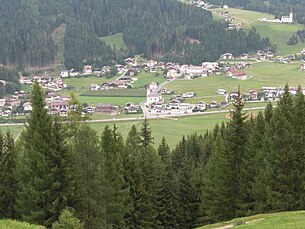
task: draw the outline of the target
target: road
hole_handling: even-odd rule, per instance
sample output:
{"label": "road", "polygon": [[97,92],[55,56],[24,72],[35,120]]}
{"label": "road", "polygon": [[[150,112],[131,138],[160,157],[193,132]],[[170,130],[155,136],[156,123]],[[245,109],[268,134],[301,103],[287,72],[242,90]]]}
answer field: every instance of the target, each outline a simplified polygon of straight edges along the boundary
{"label": "road", "polygon": [[[208,115],[226,113],[228,113],[232,110],[217,110],[219,111],[215,111],[201,112],[188,114],[172,115],[154,115],[146,116],[147,119],[153,119],[172,118],[186,117],[197,116],[203,116]],[[116,122],[123,121],[121,122],[128,121],[133,121],[144,120],[145,118],[145,116],[141,117],[125,118],[100,119],[94,120],[87,120],[84,122],[93,123]],[[20,126],[25,125],[22,123],[2,123],[4,124],[0,124],[0,126]],[[266,108],[267,107],[257,107],[253,108],[247,108],[243,109],[243,111],[247,111],[262,110]]]}

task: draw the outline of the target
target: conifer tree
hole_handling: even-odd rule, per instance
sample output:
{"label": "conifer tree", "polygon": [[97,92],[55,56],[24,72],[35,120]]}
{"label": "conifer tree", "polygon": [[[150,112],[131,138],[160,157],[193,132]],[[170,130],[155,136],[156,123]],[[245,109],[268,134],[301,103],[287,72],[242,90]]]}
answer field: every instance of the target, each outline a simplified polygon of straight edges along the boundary
{"label": "conifer tree", "polygon": [[124,177],[123,155],[124,151],[124,145],[122,137],[117,131],[116,125],[112,131],[107,125],[102,133],[101,146],[101,150],[103,161],[104,172],[103,187],[103,199],[105,202],[105,213],[107,228],[121,228],[125,227],[124,220],[124,216],[129,211],[127,201],[128,191]]}
{"label": "conifer tree", "polygon": [[153,143],[154,138],[153,137],[151,133],[151,128],[149,127],[149,123],[147,119],[145,118],[143,122],[142,123],[141,129],[140,132],[142,146],[143,146],[146,151]]}
{"label": "conifer tree", "polygon": [[17,157],[13,138],[9,131],[7,131],[6,136],[3,136],[2,132],[0,132],[0,191],[0,218],[5,218],[16,219],[17,217],[16,209],[17,187]]}
{"label": "conifer tree", "polygon": [[170,149],[166,142],[165,138],[163,137],[160,146],[159,144],[158,152],[161,158],[162,164],[162,187],[158,199],[159,206],[158,207],[158,214],[157,218],[163,228],[178,228],[179,224],[179,216],[178,211],[179,207],[178,200],[178,181],[176,176],[171,166],[171,162]]}
{"label": "conifer tree", "polygon": [[63,210],[60,215],[58,221],[57,221],[52,225],[52,229],[83,229],[84,227],[83,222],[82,224],[78,218],[74,216],[74,212],[73,209],[72,209],[67,208]]}
{"label": "conifer tree", "polygon": [[105,218],[102,216],[105,214],[104,205],[101,194],[102,194],[102,180],[104,176],[103,169],[98,147],[98,139],[95,131],[90,128],[87,124],[81,124],[76,133],[74,140],[74,155],[76,162],[74,169],[75,173],[77,192],[77,203],[75,206],[77,216],[85,224],[85,228],[93,229],[98,228],[105,228]]}
{"label": "conifer tree", "polygon": [[45,108],[45,94],[43,90],[36,80],[32,87],[31,101],[33,108],[21,137],[21,160],[19,176],[18,206],[20,215],[23,220],[32,223],[42,224],[48,226],[52,224],[54,214],[52,204],[57,198],[57,194],[53,192],[53,185],[60,181],[56,180],[56,176],[54,176],[53,169],[54,144],[52,118],[47,114],[47,110]]}

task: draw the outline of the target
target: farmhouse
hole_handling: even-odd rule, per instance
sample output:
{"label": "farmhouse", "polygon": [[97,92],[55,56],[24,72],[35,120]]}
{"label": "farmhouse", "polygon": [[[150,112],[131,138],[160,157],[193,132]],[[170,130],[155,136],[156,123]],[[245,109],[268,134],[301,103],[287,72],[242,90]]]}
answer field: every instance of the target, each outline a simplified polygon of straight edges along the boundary
{"label": "farmhouse", "polygon": [[158,65],[158,62],[153,60],[149,60],[150,61],[147,61],[146,65],[148,66],[146,67],[152,68],[150,67],[154,67]]}
{"label": "farmhouse", "polygon": [[96,107],[96,111],[100,113],[109,114],[117,114],[118,112],[118,108],[111,104],[97,104]]}
{"label": "farmhouse", "polygon": [[245,72],[241,70],[230,70],[227,72],[227,76],[231,77],[235,79],[240,79],[244,80],[248,78]]}
{"label": "farmhouse", "polygon": [[91,84],[90,89],[92,91],[98,91],[100,88],[101,87],[97,84]]}
{"label": "farmhouse", "polygon": [[157,92],[158,85],[156,84],[158,83],[152,82],[151,84],[147,86],[147,103],[145,104],[149,105],[156,104],[160,104],[164,102],[164,100],[161,94]]}
{"label": "farmhouse", "polygon": [[221,59],[233,59],[233,57],[234,59],[233,54],[229,53],[225,53],[221,55]]}
{"label": "farmhouse", "polygon": [[69,77],[69,71],[68,70],[64,70],[60,72],[60,76],[63,78]]}
{"label": "farmhouse", "polygon": [[83,69],[83,73],[86,74],[92,74],[93,72],[92,66],[88,65],[85,65]]}

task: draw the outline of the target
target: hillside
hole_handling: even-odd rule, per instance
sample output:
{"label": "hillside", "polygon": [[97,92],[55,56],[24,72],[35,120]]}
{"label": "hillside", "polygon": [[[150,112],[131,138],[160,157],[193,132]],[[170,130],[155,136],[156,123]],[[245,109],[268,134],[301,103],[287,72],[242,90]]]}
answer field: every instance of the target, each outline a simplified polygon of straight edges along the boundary
{"label": "hillside", "polygon": [[[293,54],[302,50],[305,43],[300,42],[296,45],[287,45],[287,42],[291,36],[297,32],[297,30],[302,30],[304,26],[300,24],[294,23],[296,24],[288,24],[274,23],[262,22],[258,19],[265,18],[273,18],[274,16],[270,14],[257,12],[258,11],[245,10],[234,8],[230,8],[225,10],[231,14],[235,18],[234,23],[243,23],[246,29],[251,29],[249,28],[255,27],[259,34],[263,37],[269,37],[271,43],[277,45],[277,51],[279,55]],[[211,9],[214,16],[215,20],[220,18],[219,13],[223,11],[223,8]]]}
{"label": "hillside", "polygon": [[227,222],[219,223],[198,228],[196,229],[210,229],[231,228],[235,228],[235,226],[240,225],[236,228],[243,229],[250,229],[254,228],[259,229],[274,229],[272,228],[281,229],[295,229],[304,228],[305,222],[305,211],[297,211],[295,212],[285,212],[269,214],[265,214],[257,215],[249,217],[235,219]]}
{"label": "hillside", "polygon": [[42,226],[33,225],[26,223],[16,221],[12,220],[0,220],[0,228],[3,229],[42,229],[46,228]]}
{"label": "hillside", "polygon": [[[239,54],[243,52],[260,49],[270,44],[257,39],[258,45],[254,46],[248,41],[254,39],[243,31],[227,31],[225,24],[214,21],[210,12],[173,0],[154,0],[150,1],[138,0],[84,0],[66,1],[40,0],[32,1],[12,0],[9,5],[6,0],[0,0],[1,5],[6,6],[0,9],[0,19],[2,23],[0,30],[0,63],[9,66],[16,66],[20,69],[28,69],[32,67],[43,68],[57,64],[64,63],[65,67],[80,69],[85,64],[95,64],[99,66],[108,64],[122,56],[129,56],[140,53],[147,57],[166,56],[172,61],[177,61],[192,64],[198,64],[203,61],[216,60],[220,54],[230,51]],[[124,45],[128,47],[127,51],[119,49]],[[119,44],[112,50],[114,43]],[[113,43],[108,41],[113,38]],[[198,41],[193,44],[192,40]]]}
{"label": "hillside", "polygon": [[223,4],[227,4],[231,7],[244,8],[244,9],[270,13],[274,15],[275,17],[279,18],[284,15],[288,15],[291,7],[291,3],[292,1],[292,5],[295,19],[300,23],[304,24],[305,22],[305,15],[304,11],[305,3],[303,0],[292,0],[294,1],[288,0],[211,0],[208,2],[215,4],[221,5]]}

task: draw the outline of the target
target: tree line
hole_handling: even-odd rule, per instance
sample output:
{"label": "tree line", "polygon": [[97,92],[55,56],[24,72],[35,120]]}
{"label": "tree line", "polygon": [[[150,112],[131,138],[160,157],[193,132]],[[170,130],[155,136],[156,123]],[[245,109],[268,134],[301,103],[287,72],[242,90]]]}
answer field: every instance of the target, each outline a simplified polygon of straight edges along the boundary
{"label": "tree line", "polygon": [[271,212],[301,210],[305,207],[304,185],[305,167],[305,145],[304,141],[305,131],[305,99],[301,89],[293,98],[286,84],[284,95],[275,108],[269,103],[264,112],[260,112],[255,116],[242,112],[244,104],[240,96],[235,101],[230,121],[218,124],[211,130],[202,135],[194,133],[183,138],[171,152],[165,138],[155,150],[152,131],[147,120],[143,121],[139,130],[133,125],[125,140],[115,126],[106,126],[100,135],[87,124],[82,122],[81,107],[78,101],[73,97],[70,102],[71,110],[66,122],[50,116],[44,108],[44,92],[37,82],[33,86],[31,99],[33,110],[21,135],[15,144],[10,132],[4,134],[0,133],[0,218],[10,218],[43,225],[49,228],[60,228],[68,224],[76,228],[190,228],[249,215]]}
{"label": "tree line", "polygon": [[[9,66],[15,66],[22,70],[32,67],[38,67],[53,66],[58,52],[64,52],[65,60],[64,64],[68,68],[80,69],[84,64],[90,64],[98,66],[107,65],[115,61],[121,61],[124,57],[136,54],[143,54],[148,58],[170,55],[177,59],[180,63],[197,64],[218,59],[220,55],[226,52],[231,52],[235,55],[271,46],[269,40],[262,40],[258,34],[248,34],[244,31],[226,31],[227,24],[213,21],[211,12],[173,0],[119,0],[115,1],[109,0],[40,0],[34,1],[12,0],[9,4],[4,0],[0,0],[4,7],[0,11],[1,26],[0,31],[0,63]],[[122,32],[127,49],[114,50],[98,37],[111,35]],[[55,30],[63,23],[67,25],[64,36],[64,50],[59,50],[54,41],[56,35]]]}

